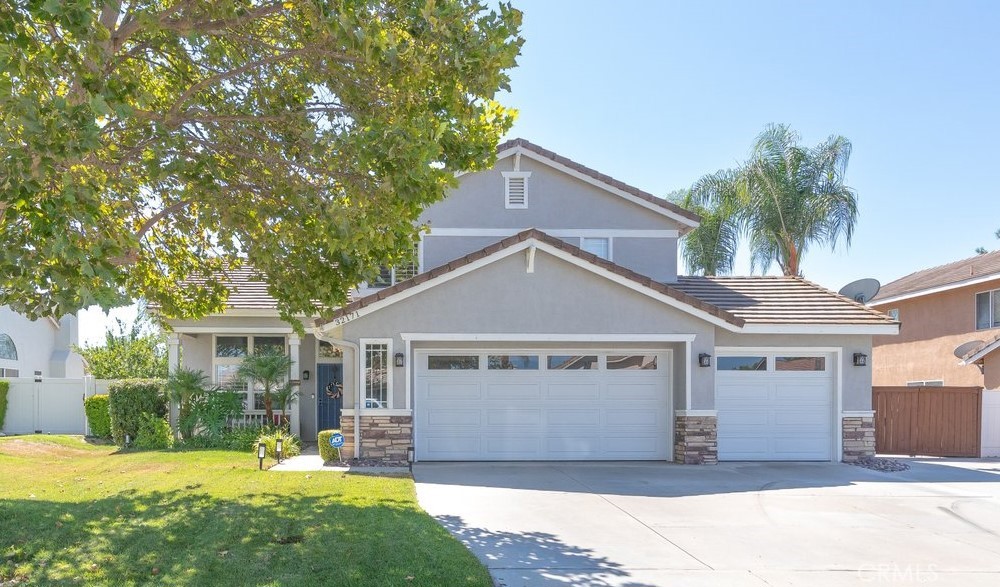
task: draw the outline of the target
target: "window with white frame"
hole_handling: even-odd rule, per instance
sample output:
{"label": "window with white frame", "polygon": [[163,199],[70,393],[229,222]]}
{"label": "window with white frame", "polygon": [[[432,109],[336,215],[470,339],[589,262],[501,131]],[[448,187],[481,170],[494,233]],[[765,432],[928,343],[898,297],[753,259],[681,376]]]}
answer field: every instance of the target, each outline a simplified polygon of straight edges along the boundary
{"label": "window with white frame", "polygon": [[508,172],[502,172],[505,182],[505,208],[510,209],[526,209],[528,206],[528,180],[531,174],[530,172],[512,171]]}
{"label": "window with white frame", "polygon": [[976,329],[980,330],[1000,327],[1000,290],[993,290],[976,294]]}
{"label": "window with white frame", "polygon": [[237,374],[242,361],[248,354],[265,352],[287,354],[287,341],[284,335],[215,335],[214,340],[213,367],[213,380],[216,385],[224,389],[240,392],[245,395],[244,406],[247,411],[264,411],[263,389],[255,382],[252,387],[246,382],[241,382]]}
{"label": "window with white frame", "polygon": [[394,267],[380,267],[379,275],[369,284],[369,287],[376,288],[382,288],[391,286],[411,278],[419,274],[420,270],[419,263],[420,254],[419,243],[414,246],[413,257],[407,262]]}
{"label": "window with white frame", "polygon": [[611,256],[610,239],[605,237],[596,238],[588,237],[583,237],[581,240],[581,248],[585,251],[605,260],[611,260]]}
{"label": "window with white frame", "polygon": [[390,363],[391,351],[391,341],[387,339],[362,340],[362,362],[364,381],[364,409],[371,409],[390,408],[390,402],[392,371]]}
{"label": "window with white frame", "polygon": [[892,319],[898,321],[899,319],[899,309],[897,308],[892,308],[887,311],[888,316]]}
{"label": "window with white frame", "polygon": [[4,333],[0,333],[0,377],[11,378],[19,377],[19,371],[17,363],[18,356],[16,347],[11,337]]}

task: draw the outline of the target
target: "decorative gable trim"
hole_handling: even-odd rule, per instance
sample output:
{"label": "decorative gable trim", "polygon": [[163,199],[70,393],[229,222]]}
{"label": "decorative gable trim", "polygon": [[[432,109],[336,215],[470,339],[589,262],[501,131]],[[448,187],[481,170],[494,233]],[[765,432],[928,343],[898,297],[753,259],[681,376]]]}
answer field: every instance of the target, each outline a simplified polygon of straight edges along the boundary
{"label": "decorative gable trim", "polygon": [[532,172],[514,171],[502,172],[505,182],[505,209],[526,209],[528,206],[528,180]]}

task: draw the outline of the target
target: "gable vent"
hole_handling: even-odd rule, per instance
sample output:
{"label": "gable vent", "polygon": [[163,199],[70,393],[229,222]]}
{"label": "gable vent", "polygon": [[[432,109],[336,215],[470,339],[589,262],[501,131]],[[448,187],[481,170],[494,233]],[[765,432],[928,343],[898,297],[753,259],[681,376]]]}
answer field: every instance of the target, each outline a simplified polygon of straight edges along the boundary
{"label": "gable vent", "polygon": [[530,172],[502,172],[505,179],[505,207],[509,209],[528,208],[528,179],[530,176]]}

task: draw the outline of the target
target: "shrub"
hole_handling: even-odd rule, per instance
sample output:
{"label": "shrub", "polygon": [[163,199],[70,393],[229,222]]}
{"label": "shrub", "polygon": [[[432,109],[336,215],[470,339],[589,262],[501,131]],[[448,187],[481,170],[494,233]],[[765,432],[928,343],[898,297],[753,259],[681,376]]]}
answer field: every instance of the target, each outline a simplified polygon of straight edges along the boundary
{"label": "shrub", "polygon": [[222,436],[222,447],[227,449],[245,452],[251,452],[255,450],[261,436],[271,434],[275,431],[270,427],[258,425],[251,426],[243,426],[227,429]]}
{"label": "shrub", "polygon": [[143,422],[142,415],[146,413],[163,419],[167,412],[166,398],[163,392],[163,380],[143,380],[135,379],[114,381],[109,385],[108,402],[111,425],[111,432],[114,442],[120,446],[124,445],[126,434],[136,439],[140,426]]}
{"label": "shrub", "polygon": [[139,449],[150,450],[154,450],[170,448],[173,444],[173,440],[169,422],[162,416],[158,416],[151,413],[143,413],[140,417],[140,424],[135,439],[134,446]]}
{"label": "shrub", "polygon": [[105,394],[98,394],[84,399],[86,417],[90,427],[91,433],[94,437],[107,438],[111,438],[111,421],[109,409],[109,396]]}
{"label": "shrub", "polygon": [[283,447],[282,458],[289,458],[301,454],[301,446],[298,437],[292,435],[280,428],[267,428],[257,441],[266,444],[266,455],[270,458],[276,458],[276,442],[277,438],[281,437],[283,441]]}
{"label": "shrub", "polygon": [[209,392],[208,376],[203,371],[189,369],[181,367],[169,376],[165,386],[168,397],[179,406],[178,419],[178,428],[181,435],[185,440],[193,437],[199,420],[198,415],[194,411],[194,407],[202,396]]}
{"label": "shrub", "polygon": [[8,403],[9,381],[0,381],[0,428],[2,430],[5,419]]}
{"label": "shrub", "polygon": [[318,432],[318,441],[319,451],[321,456],[325,462],[339,462],[342,460],[341,449],[330,446],[330,437],[336,433],[341,433],[340,429],[333,429]]}
{"label": "shrub", "polygon": [[234,391],[224,390],[216,390],[198,396],[191,399],[191,415],[195,420],[203,435],[215,440],[220,440],[229,424],[230,419],[243,413],[243,394]]}

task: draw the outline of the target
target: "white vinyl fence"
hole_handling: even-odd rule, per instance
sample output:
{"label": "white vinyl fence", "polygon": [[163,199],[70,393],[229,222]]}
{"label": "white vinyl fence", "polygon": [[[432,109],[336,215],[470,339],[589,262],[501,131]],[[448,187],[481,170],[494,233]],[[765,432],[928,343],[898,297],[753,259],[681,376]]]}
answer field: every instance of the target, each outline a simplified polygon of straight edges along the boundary
{"label": "white vinyl fence", "polygon": [[90,377],[82,378],[50,378],[37,382],[32,378],[17,378],[7,379],[10,383],[7,412],[1,431],[5,434],[51,433],[58,434],[87,434],[88,430],[83,401],[85,397],[93,395],[100,389],[102,394],[107,392],[107,381],[97,381]]}
{"label": "white vinyl fence", "polygon": [[1000,390],[984,390],[982,397],[983,404],[982,409],[982,430],[981,457],[1000,457]]}

